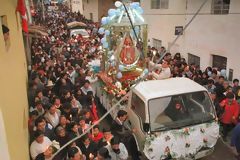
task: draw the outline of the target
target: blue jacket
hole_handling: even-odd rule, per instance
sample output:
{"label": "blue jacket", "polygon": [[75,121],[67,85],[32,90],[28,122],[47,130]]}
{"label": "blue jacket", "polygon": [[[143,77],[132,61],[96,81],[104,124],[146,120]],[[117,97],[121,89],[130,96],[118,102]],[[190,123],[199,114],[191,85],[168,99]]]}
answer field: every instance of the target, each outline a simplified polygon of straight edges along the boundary
{"label": "blue jacket", "polygon": [[236,147],[237,150],[240,151],[240,123],[238,123],[234,129],[232,135],[231,141],[231,145]]}

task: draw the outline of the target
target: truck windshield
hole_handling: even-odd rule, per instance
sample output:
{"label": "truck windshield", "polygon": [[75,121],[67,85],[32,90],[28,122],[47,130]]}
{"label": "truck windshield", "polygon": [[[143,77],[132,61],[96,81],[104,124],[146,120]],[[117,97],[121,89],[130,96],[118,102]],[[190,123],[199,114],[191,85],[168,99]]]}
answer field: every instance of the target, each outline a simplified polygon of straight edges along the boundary
{"label": "truck windshield", "polygon": [[159,131],[166,130],[175,129],[183,127],[202,123],[210,121],[214,119],[215,115],[214,108],[208,95],[207,92],[201,91],[202,92],[197,92],[184,94],[165,97],[158,98],[150,100],[149,101],[149,109],[150,123],[151,131]]}

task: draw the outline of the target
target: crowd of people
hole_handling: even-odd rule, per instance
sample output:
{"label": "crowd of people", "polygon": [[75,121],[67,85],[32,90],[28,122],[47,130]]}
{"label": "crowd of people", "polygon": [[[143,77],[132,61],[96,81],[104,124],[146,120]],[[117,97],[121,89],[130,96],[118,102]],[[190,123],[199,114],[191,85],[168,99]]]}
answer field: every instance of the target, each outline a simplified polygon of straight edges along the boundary
{"label": "crowd of people", "polygon": [[[57,11],[48,11],[43,19],[40,12],[36,12],[34,19],[35,24],[44,24],[47,29],[48,35],[41,38],[34,38],[31,45],[32,63],[29,69],[29,82],[28,97],[30,114],[29,118],[30,148],[30,155],[32,160],[39,160],[50,159],[53,154],[61,147],[82,134],[82,137],[71,143],[57,154],[53,159],[60,160],[68,159],[73,160],[90,160],[127,159],[130,153],[133,159],[139,159],[134,139],[130,131],[123,126],[123,122],[127,119],[127,112],[119,110],[117,121],[110,127],[95,123],[99,120],[99,109],[101,105],[98,99],[95,95],[95,90],[92,84],[97,80],[89,66],[89,62],[101,59],[101,51],[100,40],[101,36],[97,32],[97,24],[85,18],[79,13],[73,13],[65,6],[59,5]],[[70,30],[66,24],[75,21],[83,22],[87,25],[86,29],[89,34],[88,38],[78,35],[70,35]],[[93,128],[89,129],[93,124],[97,124]]]}
{"label": "crowd of people", "polygon": [[[199,68],[201,67],[194,64],[187,64],[186,60],[182,57],[180,53],[176,53],[173,57],[170,52],[168,54],[163,46],[159,51],[152,47],[148,47],[148,56],[146,59],[147,64],[150,71],[150,76],[155,79],[164,79],[172,77],[185,77],[189,78],[203,86],[207,89],[209,93],[214,104],[217,116],[220,122],[221,127],[222,139],[226,142],[230,131],[234,128],[233,132],[231,136],[231,145],[237,149],[238,154],[236,159],[240,159],[240,123],[240,92],[239,79],[234,79],[231,83],[227,79],[225,69],[220,70],[219,68],[208,67],[203,71]],[[160,59],[163,54],[164,56],[163,60]]]}
{"label": "crowd of people", "polygon": [[[127,118],[127,112],[123,110],[119,111],[116,118],[110,127],[104,126],[98,124],[89,131],[89,127],[94,124],[99,120],[99,99],[95,95],[95,90],[92,83],[97,80],[92,70],[88,67],[90,62],[96,60],[101,60],[101,45],[100,40],[101,36],[97,32],[98,24],[84,18],[80,13],[72,13],[66,6],[59,6],[59,11],[47,11],[44,22],[39,11],[34,17],[35,24],[43,24],[47,27],[48,36],[33,39],[31,47],[32,59],[31,67],[29,67],[29,85],[28,94],[30,111],[29,116],[30,150],[30,155],[33,160],[40,160],[49,159],[58,148],[63,146],[73,139],[84,133],[83,137],[73,142],[63,149],[54,159],[87,160],[106,160],[110,159],[115,160],[127,160],[130,154],[133,160],[139,160],[139,155],[136,147],[136,143],[132,135],[135,130],[130,130],[124,127],[124,122]],[[222,125],[223,130],[222,132],[225,141],[229,132],[236,124],[232,138],[232,145],[237,147],[240,154],[239,113],[240,93],[239,80],[235,79],[231,85],[226,79],[226,75],[221,74],[220,69],[208,67],[205,71],[201,71],[199,66],[192,64],[187,64],[184,58],[178,52],[173,56],[162,47],[159,51],[152,47],[149,47],[147,57],[145,61],[148,65],[150,72],[149,76],[151,76],[155,79],[163,79],[173,77],[187,77],[204,86],[207,88],[215,105],[218,117]],[[85,38],[80,35],[71,35],[66,23],[80,21],[85,23],[89,34],[89,38]],[[164,55],[163,61],[159,58]]]}

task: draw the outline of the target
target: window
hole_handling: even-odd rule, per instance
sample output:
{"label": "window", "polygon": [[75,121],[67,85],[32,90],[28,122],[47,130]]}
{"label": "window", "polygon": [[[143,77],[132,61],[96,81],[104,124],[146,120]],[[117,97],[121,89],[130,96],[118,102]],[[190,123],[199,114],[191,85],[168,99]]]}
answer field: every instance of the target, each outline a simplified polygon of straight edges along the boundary
{"label": "window", "polygon": [[144,123],[145,123],[146,118],[145,109],[145,104],[142,99],[137,96],[137,95],[133,93],[132,96],[132,101],[131,108],[140,118],[143,124]]}
{"label": "window", "polygon": [[192,54],[188,53],[188,64],[193,64],[193,63],[198,66],[200,66],[200,57],[197,56]]}
{"label": "window", "polygon": [[151,9],[168,9],[169,5],[169,0],[151,0]]}
{"label": "window", "polygon": [[175,29],[175,35],[183,35],[183,26],[176,26]]}
{"label": "window", "polygon": [[227,14],[229,13],[230,5],[230,0],[212,0],[212,14]]}
{"label": "window", "polygon": [[177,95],[165,97],[162,97],[154,99],[149,100],[149,107],[148,105],[150,120],[150,125],[151,131],[156,131],[169,130],[199,124],[201,124],[205,122],[209,122],[210,120],[214,120],[215,118],[214,108],[212,104],[209,96],[207,92],[203,91],[199,91],[201,92],[196,92]]}
{"label": "window", "polygon": [[213,55],[212,67],[215,67],[219,69],[219,70],[223,69],[226,69],[227,63],[227,58],[222,56],[217,55]]}
{"label": "window", "polygon": [[2,32],[3,38],[2,38],[5,42],[6,51],[7,50],[8,50],[10,46],[10,33],[7,22],[7,16],[5,15],[1,16],[0,15],[1,20],[0,18],[0,26],[1,30],[0,31]]}
{"label": "window", "polygon": [[157,49],[157,50],[161,50],[160,49],[162,46],[162,41],[154,38],[152,39],[153,41],[153,47]]}

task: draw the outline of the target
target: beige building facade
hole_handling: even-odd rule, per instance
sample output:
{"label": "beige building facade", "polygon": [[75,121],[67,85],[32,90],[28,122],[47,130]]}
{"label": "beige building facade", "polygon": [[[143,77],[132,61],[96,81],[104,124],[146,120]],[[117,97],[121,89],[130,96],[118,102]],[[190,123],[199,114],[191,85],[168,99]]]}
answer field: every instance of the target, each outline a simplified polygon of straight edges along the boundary
{"label": "beige building facade", "polygon": [[[16,8],[17,4],[17,0],[1,0],[0,11],[0,17],[1,15],[0,24],[1,22],[0,29],[0,74],[1,72],[0,81],[0,87],[1,89],[0,96],[0,151],[1,149],[0,158],[2,160],[29,160],[28,139],[28,113],[27,90],[27,69],[26,58],[24,48],[22,31],[20,22],[21,22],[20,16],[15,13]],[[10,30],[9,39],[6,41],[4,41],[2,30],[2,24],[6,25]]]}

